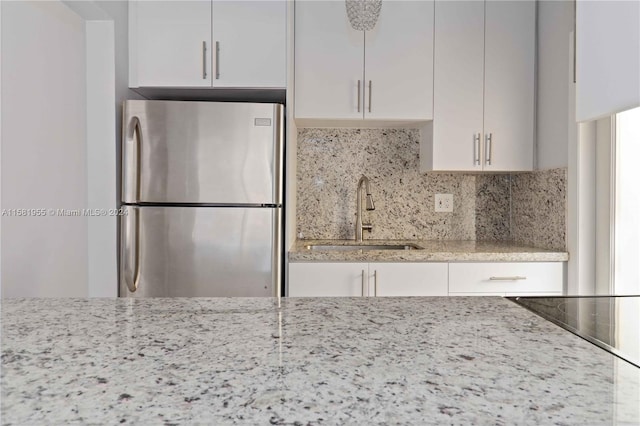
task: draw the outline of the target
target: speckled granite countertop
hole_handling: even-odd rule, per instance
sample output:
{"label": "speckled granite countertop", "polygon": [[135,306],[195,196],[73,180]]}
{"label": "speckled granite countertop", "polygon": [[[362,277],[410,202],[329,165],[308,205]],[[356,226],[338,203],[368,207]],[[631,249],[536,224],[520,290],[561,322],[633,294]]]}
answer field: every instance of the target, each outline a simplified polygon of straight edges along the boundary
{"label": "speckled granite countertop", "polygon": [[348,298],[283,300],[280,308],[276,299],[47,299],[2,301],[1,424],[5,424],[247,424],[317,425],[322,424],[610,424],[618,422],[640,423],[640,370],[507,300],[490,297],[433,298]]}
{"label": "speckled granite countertop", "polygon": [[417,262],[439,261],[444,262],[470,261],[489,262],[522,262],[535,261],[544,262],[567,261],[570,255],[566,252],[554,251],[519,245],[508,242],[454,241],[414,240],[366,240],[361,244],[414,244],[422,248],[421,250],[360,250],[338,251],[309,250],[305,247],[312,244],[350,245],[355,244],[354,240],[298,240],[288,255],[289,261],[296,262],[325,261],[374,262],[396,262],[400,261]]}

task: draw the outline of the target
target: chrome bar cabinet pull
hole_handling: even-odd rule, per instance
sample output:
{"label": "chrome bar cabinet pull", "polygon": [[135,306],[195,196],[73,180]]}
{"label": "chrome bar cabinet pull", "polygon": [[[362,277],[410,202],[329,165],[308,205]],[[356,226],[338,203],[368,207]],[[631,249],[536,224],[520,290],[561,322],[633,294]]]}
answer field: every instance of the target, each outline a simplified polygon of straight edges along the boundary
{"label": "chrome bar cabinet pull", "polygon": [[374,270],[374,296],[377,297],[377,270]]}
{"label": "chrome bar cabinet pull", "polygon": [[206,56],[206,41],[203,41],[202,44],[202,78],[205,79],[207,78]]}
{"label": "chrome bar cabinet pull", "polygon": [[480,165],[481,160],[480,157],[480,142],[481,134],[479,133],[475,134],[474,132],[474,165]]}
{"label": "chrome bar cabinet pull", "polygon": [[488,166],[492,164],[492,133],[488,133],[486,136],[485,153],[485,162]]}
{"label": "chrome bar cabinet pull", "polygon": [[489,278],[489,280],[494,281],[512,281],[525,280],[528,278],[525,276],[493,276]]}
{"label": "chrome bar cabinet pull", "polygon": [[220,59],[220,54],[219,56],[220,48],[220,42],[218,41],[216,41],[216,52],[215,59],[216,64],[215,73],[215,78],[218,79],[220,78],[220,65],[219,67]]}

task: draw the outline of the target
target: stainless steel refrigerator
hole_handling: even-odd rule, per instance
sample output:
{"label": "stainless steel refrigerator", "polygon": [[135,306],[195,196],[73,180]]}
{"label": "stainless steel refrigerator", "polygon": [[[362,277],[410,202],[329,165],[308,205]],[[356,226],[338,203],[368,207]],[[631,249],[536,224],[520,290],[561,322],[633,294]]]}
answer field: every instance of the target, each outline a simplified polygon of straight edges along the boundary
{"label": "stainless steel refrigerator", "polygon": [[120,218],[120,276],[119,294],[123,297],[152,297],[275,296],[280,290],[282,249],[282,202],[284,111],[281,104],[206,102],[148,101],[132,100],[124,102],[122,150],[122,205],[124,214]]}

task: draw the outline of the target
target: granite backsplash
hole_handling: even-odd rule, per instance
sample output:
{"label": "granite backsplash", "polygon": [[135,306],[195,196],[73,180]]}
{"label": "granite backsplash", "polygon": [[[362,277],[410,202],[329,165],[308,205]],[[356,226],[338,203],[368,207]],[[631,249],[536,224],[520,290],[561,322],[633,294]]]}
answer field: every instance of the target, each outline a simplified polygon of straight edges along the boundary
{"label": "granite backsplash", "polygon": [[567,183],[567,168],[560,168],[513,175],[512,188],[511,238],[517,242],[523,242],[529,245],[556,250],[566,250],[567,246],[566,233]]}
{"label": "granite backsplash", "polygon": [[[363,222],[373,223],[373,232],[365,234],[365,238],[376,239],[490,240],[514,240],[520,243],[544,248],[565,249],[566,169],[518,174],[453,174],[437,173],[423,174],[419,172],[419,129],[328,129],[306,128],[298,131],[297,214],[297,232],[300,239],[354,239],[357,182],[362,174],[370,177],[372,194],[377,208],[373,211],[363,211]],[[454,194],[454,213],[434,212],[434,195],[438,193]]]}

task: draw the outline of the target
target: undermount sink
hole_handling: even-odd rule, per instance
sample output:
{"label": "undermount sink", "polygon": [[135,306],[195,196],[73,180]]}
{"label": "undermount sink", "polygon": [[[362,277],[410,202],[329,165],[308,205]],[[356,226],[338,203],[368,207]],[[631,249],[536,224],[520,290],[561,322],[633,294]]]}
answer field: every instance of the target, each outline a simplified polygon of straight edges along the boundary
{"label": "undermount sink", "polygon": [[387,244],[370,245],[360,244],[336,245],[318,244],[305,245],[306,250],[337,251],[371,250],[421,250],[422,248],[416,245],[412,244],[397,245]]}

